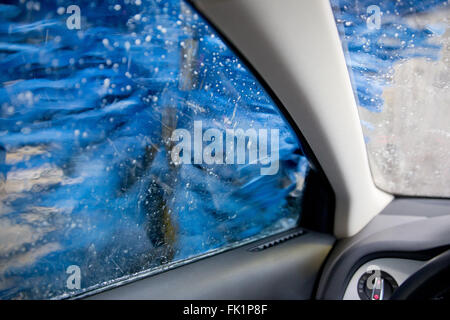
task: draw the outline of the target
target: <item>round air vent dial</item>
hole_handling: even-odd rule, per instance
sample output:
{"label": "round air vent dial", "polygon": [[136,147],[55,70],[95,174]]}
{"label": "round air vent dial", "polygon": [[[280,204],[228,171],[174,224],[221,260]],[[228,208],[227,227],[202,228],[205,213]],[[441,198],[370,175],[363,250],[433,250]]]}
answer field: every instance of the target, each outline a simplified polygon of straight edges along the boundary
{"label": "round air vent dial", "polygon": [[375,270],[366,271],[360,278],[358,282],[358,293],[361,300],[388,300],[391,296],[394,291],[398,288],[398,284],[393,277],[384,271],[379,270]]}

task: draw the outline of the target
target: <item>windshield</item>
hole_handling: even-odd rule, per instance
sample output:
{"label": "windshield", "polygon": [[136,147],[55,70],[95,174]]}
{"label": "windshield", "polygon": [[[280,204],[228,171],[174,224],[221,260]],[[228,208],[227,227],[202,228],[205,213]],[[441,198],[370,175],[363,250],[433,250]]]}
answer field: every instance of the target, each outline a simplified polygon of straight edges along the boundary
{"label": "windshield", "polygon": [[372,175],[377,186],[382,189],[395,194],[413,196],[450,197],[450,115],[449,66],[450,48],[448,22],[450,15],[450,8],[447,1],[432,0],[424,1],[378,1],[373,5],[374,1],[358,0],[331,0],[333,10],[346,56],[366,143]]}

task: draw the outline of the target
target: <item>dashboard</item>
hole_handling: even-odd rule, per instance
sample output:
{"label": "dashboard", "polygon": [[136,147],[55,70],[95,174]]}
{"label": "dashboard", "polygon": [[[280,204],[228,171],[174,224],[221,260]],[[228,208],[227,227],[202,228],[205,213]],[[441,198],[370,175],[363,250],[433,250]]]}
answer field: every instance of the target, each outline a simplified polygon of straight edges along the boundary
{"label": "dashboard", "polygon": [[[387,300],[403,284],[426,267],[437,257],[446,252],[450,247],[450,201],[442,199],[427,199],[397,198],[378,215],[362,230],[352,237],[339,240],[328,258],[323,270],[316,294],[316,299],[337,300]],[[448,268],[450,264],[447,260],[442,260],[438,266]]]}

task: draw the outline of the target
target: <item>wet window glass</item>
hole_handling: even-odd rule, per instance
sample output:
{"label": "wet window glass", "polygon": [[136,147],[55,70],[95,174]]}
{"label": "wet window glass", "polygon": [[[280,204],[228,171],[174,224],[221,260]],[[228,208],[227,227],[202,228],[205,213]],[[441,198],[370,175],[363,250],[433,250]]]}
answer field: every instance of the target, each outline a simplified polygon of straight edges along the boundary
{"label": "wet window glass", "polygon": [[331,0],[332,6],[343,45],[352,80],[353,89],[357,100],[361,122],[366,141],[370,164],[376,186],[395,194],[414,196],[450,197],[450,69],[450,28],[449,30],[450,8],[447,0],[370,1],[366,0]]}
{"label": "wet window glass", "polygon": [[262,86],[205,20],[183,1],[132,0],[128,1],[3,1],[0,10],[0,299],[54,298],[71,296],[145,275],[296,226],[302,211],[302,201],[307,178],[315,170],[306,157],[296,135]]}

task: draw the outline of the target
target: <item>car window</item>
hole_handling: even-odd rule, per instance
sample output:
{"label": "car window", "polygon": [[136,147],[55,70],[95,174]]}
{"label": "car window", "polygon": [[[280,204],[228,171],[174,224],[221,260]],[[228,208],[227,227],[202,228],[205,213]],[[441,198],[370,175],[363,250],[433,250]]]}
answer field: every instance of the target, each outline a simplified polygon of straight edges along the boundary
{"label": "car window", "polygon": [[187,263],[196,258],[295,227],[302,212],[303,196],[308,179],[316,170],[304,153],[297,136],[262,85],[208,23],[183,1],[76,1],[59,1],[6,1],[0,8],[0,298],[11,299],[67,297],[163,270],[171,266]]}
{"label": "car window", "polygon": [[354,93],[356,97],[372,173],[376,185],[382,189],[395,194],[413,196],[450,197],[450,94],[449,85],[450,31],[449,27],[450,7],[447,0],[401,1],[330,0],[346,56],[346,60],[350,71]]}

